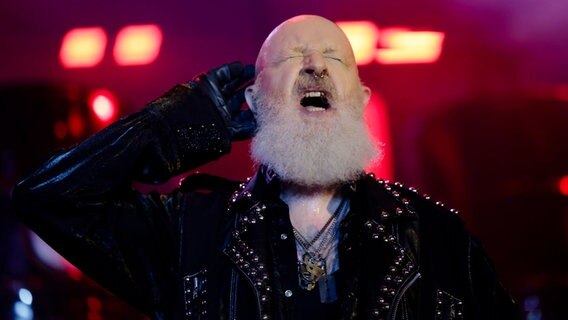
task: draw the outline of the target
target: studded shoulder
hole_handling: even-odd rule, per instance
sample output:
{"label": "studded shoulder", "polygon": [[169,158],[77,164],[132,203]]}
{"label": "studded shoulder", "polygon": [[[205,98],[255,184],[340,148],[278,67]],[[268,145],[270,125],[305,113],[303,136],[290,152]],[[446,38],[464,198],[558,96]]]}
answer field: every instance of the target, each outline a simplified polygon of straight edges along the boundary
{"label": "studded shoulder", "polygon": [[373,173],[369,173],[368,176],[376,180],[379,184],[383,186],[388,193],[397,198],[405,199],[405,201],[412,201],[408,199],[413,199],[425,201],[430,203],[440,208],[456,215],[459,215],[459,211],[453,208],[446,206],[442,201],[438,201],[434,200],[431,196],[425,193],[421,193],[417,188],[413,187],[409,187],[399,182],[392,182],[388,180],[377,178]]}

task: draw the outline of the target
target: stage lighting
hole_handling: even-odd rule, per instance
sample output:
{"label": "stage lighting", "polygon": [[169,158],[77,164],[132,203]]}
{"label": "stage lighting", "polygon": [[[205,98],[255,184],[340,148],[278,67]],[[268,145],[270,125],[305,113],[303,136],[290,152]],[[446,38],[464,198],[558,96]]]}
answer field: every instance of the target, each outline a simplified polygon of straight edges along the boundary
{"label": "stage lighting", "polygon": [[79,68],[92,67],[100,63],[104,56],[107,40],[106,32],[101,27],[91,27],[89,28],[76,28],[67,32],[63,38],[59,55],[61,64],[66,68]]}
{"label": "stage lighting", "polygon": [[117,100],[114,94],[109,91],[104,89],[100,89],[93,92],[89,100],[89,104],[91,111],[98,123],[105,126],[114,120],[115,120],[118,113],[117,106]]}
{"label": "stage lighting", "polygon": [[568,175],[564,175],[558,182],[558,189],[561,194],[565,196],[568,196]]}
{"label": "stage lighting", "polygon": [[74,139],[79,139],[84,136],[85,131],[86,133],[87,126],[86,122],[80,110],[75,109],[71,109],[68,116],[67,121],[68,128],[69,132]]}
{"label": "stage lighting", "polygon": [[444,33],[429,31],[410,31],[406,29],[392,28],[382,30],[379,42],[381,48],[377,49],[376,58],[378,63],[385,64],[432,63],[438,60],[441,54],[444,37]]}
{"label": "stage lighting", "polygon": [[369,21],[341,21],[336,24],[344,31],[353,49],[357,65],[365,65],[371,63],[375,58],[376,47],[379,37],[379,30],[373,22]]}
{"label": "stage lighting", "polygon": [[162,40],[162,33],[160,28],[156,25],[129,25],[120,30],[116,38],[113,52],[116,63],[123,66],[132,65],[143,65],[152,63],[156,59],[159,54]]}

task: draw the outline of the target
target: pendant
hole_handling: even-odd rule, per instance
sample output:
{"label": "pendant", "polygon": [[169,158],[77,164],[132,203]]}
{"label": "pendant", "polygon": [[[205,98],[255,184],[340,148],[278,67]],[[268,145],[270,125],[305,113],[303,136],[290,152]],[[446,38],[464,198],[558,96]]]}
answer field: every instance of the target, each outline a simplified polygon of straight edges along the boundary
{"label": "pendant", "polygon": [[310,291],[314,289],[317,282],[320,278],[326,274],[325,265],[325,260],[319,256],[313,257],[308,253],[303,254],[303,260],[299,264],[299,284],[300,288]]}

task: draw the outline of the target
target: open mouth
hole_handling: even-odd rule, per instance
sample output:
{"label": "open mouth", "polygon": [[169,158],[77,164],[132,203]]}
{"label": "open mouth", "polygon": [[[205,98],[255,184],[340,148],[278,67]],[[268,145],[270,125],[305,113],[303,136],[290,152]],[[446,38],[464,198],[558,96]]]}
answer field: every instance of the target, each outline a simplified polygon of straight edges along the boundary
{"label": "open mouth", "polygon": [[309,111],[324,111],[331,107],[327,97],[326,93],[323,91],[310,91],[306,92],[299,103]]}

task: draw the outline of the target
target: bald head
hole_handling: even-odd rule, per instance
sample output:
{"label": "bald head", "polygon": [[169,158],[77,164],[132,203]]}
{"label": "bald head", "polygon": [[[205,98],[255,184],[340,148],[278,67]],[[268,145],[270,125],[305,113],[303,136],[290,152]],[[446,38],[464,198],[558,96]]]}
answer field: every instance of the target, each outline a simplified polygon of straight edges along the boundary
{"label": "bald head", "polygon": [[249,86],[245,92],[248,104],[255,113],[258,125],[258,130],[252,142],[251,153],[255,161],[270,167],[284,180],[298,185],[314,187],[329,187],[339,182],[351,180],[360,173],[377,152],[371,141],[364,125],[363,112],[371,91],[361,84],[352,49],[346,35],[334,22],[318,16],[304,15],[292,18],[282,23],[271,32],[260,49],[256,64],[257,76],[253,85]]}
{"label": "bald head", "polygon": [[345,62],[355,66],[355,61],[352,48],[346,36],[337,24],[323,17],[314,15],[299,15],[285,21],[275,28],[269,35],[261,47],[256,62],[256,69],[258,74],[261,70],[268,65],[280,62],[282,59],[294,53],[301,53],[316,49],[331,53],[331,52],[340,53]]}
{"label": "bald head", "polygon": [[[370,90],[361,84],[352,48],[347,37],[337,24],[320,16],[310,15],[300,15],[284,21],[271,32],[261,47],[256,62],[256,69],[257,77],[255,83],[247,89],[246,96],[250,106],[254,109],[256,104],[251,97],[258,95],[270,95],[304,111],[331,111],[325,114],[331,113],[341,107],[346,101],[361,97],[364,108],[370,95]],[[321,108],[305,108],[308,102],[304,99],[307,94],[323,97],[316,106]]]}

